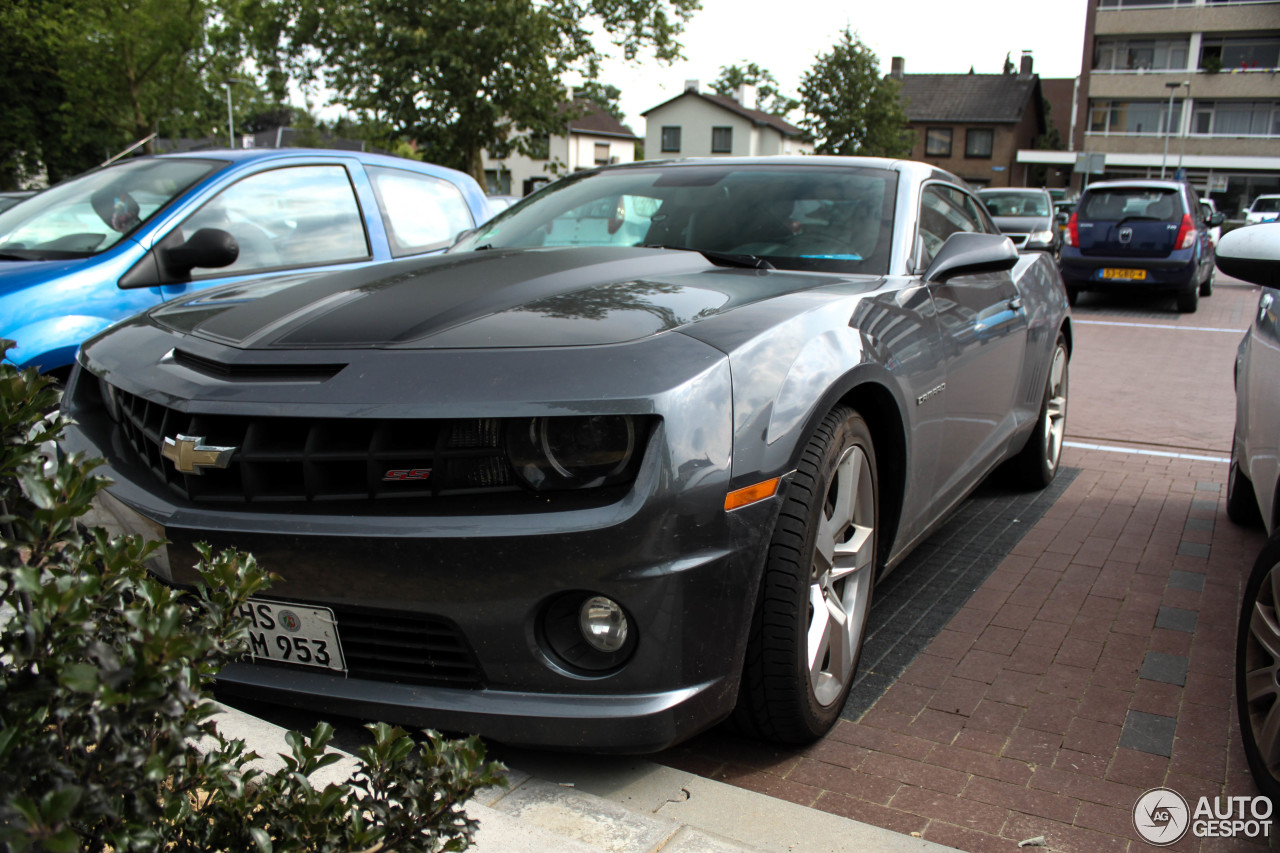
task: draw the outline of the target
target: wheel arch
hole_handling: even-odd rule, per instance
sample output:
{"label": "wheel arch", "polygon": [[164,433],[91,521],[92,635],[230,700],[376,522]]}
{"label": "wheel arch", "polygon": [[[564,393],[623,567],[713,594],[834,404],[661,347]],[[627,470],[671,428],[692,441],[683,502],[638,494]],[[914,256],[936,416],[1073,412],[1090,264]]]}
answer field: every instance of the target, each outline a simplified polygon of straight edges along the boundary
{"label": "wheel arch", "polygon": [[887,387],[877,382],[865,382],[852,388],[843,395],[839,402],[852,408],[866,421],[874,443],[878,481],[878,514],[881,533],[877,547],[877,571],[884,566],[892,552],[892,544],[896,539],[904,502],[907,464],[906,430],[897,400]]}

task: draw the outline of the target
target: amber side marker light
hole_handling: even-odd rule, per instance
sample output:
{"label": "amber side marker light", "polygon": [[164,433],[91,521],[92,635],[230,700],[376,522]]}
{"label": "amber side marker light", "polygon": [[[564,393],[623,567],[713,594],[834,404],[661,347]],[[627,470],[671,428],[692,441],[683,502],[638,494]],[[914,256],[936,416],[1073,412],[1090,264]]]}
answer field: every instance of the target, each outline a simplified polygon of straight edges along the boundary
{"label": "amber side marker light", "polygon": [[781,478],[775,478],[727,493],[724,505],[725,511],[730,511],[770,498],[776,493]]}

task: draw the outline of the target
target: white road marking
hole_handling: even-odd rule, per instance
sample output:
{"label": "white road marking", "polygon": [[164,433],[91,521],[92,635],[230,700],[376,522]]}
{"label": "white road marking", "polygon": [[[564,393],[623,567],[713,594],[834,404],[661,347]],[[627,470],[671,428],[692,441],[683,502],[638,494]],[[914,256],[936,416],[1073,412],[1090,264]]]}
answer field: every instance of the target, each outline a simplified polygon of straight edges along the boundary
{"label": "white road marking", "polygon": [[1112,326],[1135,328],[1183,330],[1228,333],[1242,336],[1246,330],[1241,329],[1206,327],[1166,324],[1140,323],[1109,321],[1083,320],[1073,320],[1074,325],[1089,325]]}
{"label": "white road marking", "polygon": [[1063,445],[1070,448],[1151,456],[1196,461],[1214,462],[1226,464],[1230,464],[1230,458],[1223,456],[1212,456],[1180,453],[1165,451],[1157,451],[1130,447],[1095,444],[1071,441],[1064,441]]}

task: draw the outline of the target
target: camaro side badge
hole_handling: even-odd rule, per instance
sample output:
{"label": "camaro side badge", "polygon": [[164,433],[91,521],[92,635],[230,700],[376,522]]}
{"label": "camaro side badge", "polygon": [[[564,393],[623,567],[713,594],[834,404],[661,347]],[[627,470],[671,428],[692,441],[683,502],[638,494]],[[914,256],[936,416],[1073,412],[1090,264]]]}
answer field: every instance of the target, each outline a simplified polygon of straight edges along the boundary
{"label": "camaro side badge", "polygon": [[228,468],[231,456],[237,448],[210,446],[204,445],[204,436],[187,436],[179,434],[176,439],[165,437],[161,455],[172,461],[179,472],[199,475],[204,472],[200,469],[212,467],[222,469]]}
{"label": "camaro side badge", "polygon": [[922,405],[930,399],[945,391],[946,383],[944,382],[933,388],[922,395],[918,396],[916,401],[918,406]]}

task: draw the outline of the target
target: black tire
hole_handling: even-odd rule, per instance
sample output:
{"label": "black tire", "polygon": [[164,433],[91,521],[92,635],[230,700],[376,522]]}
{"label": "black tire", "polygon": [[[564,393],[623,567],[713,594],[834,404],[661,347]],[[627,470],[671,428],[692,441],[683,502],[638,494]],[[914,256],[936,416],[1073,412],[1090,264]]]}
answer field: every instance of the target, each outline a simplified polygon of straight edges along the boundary
{"label": "black tire", "polygon": [[1177,295],[1177,310],[1181,313],[1195,313],[1198,307],[1200,289],[1198,283],[1193,283],[1189,288],[1179,291]]}
{"label": "black tire", "polygon": [[[742,682],[733,720],[740,730],[752,736],[798,746],[823,736],[838,720],[857,672],[875,572],[878,525],[878,485],[873,441],[867,423],[852,409],[840,406],[828,413],[805,448],[787,494],[768,548],[760,594],[749,637]],[[809,643],[811,624],[833,632],[838,643],[818,644],[811,667]],[[831,619],[827,607],[813,608],[814,598],[838,605],[846,614],[843,624]],[[832,557],[825,557],[823,544],[830,538]]]}
{"label": "black tire", "polygon": [[1037,422],[1025,445],[1014,459],[1012,467],[1019,485],[1029,489],[1044,489],[1054,480],[1060,464],[1061,449],[1065,431],[1068,404],[1069,378],[1068,363],[1069,357],[1065,336],[1059,333],[1051,358],[1049,372]]}
{"label": "black tire", "polygon": [[1280,714],[1280,688],[1273,670],[1280,662],[1280,628],[1277,611],[1280,595],[1280,530],[1270,538],[1258,556],[1245,588],[1238,625],[1235,673],[1237,707],[1243,743],[1250,770],[1260,791],[1274,802],[1280,801],[1280,740],[1273,727],[1269,733],[1265,724],[1269,714]]}
{"label": "black tire", "polygon": [[1216,272],[1216,267],[1211,267],[1207,277],[1200,285],[1198,294],[1202,297],[1208,297],[1212,295]]}
{"label": "black tire", "polygon": [[1229,466],[1226,498],[1227,515],[1232,522],[1243,527],[1259,527],[1262,523],[1261,514],[1251,480],[1241,472],[1235,453]]}

